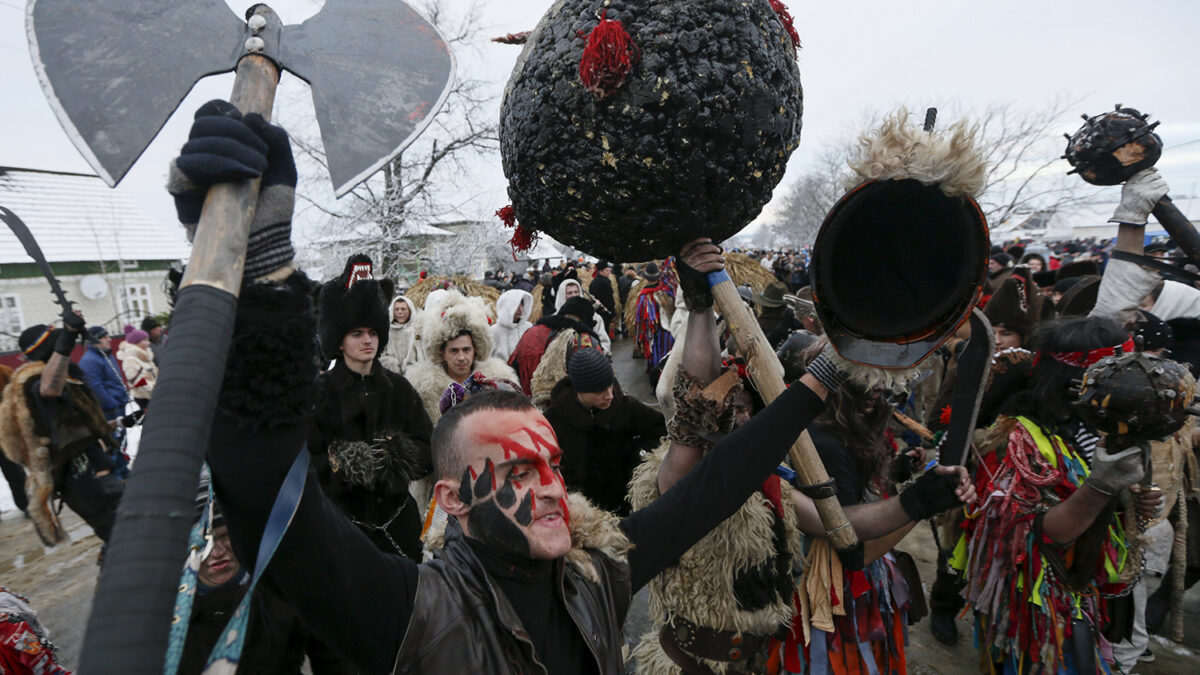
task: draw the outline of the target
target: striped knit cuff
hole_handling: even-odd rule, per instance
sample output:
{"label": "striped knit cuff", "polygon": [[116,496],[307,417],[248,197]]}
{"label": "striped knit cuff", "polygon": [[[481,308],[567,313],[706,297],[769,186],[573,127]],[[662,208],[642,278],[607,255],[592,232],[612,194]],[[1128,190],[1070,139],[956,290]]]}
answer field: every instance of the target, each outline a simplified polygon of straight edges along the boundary
{"label": "striped knit cuff", "polygon": [[248,243],[244,275],[245,279],[257,279],[291,263],[294,257],[294,250],[291,243],[291,221],[284,221],[255,230],[251,233]]}
{"label": "striped knit cuff", "polygon": [[847,374],[838,368],[835,364],[826,354],[822,353],[808,365],[807,372],[817,379],[830,393],[837,391],[847,378]]}

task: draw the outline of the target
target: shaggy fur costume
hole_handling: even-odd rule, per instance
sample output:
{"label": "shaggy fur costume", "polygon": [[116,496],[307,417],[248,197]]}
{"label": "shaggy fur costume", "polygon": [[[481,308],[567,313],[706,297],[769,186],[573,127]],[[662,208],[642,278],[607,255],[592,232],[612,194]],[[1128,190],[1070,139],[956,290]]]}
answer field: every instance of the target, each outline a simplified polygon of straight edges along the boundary
{"label": "shaggy fur costume", "polygon": [[[49,503],[55,491],[54,473],[77,455],[78,451],[69,450],[62,452],[52,447],[50,438],[36,433],[34,421],[25,390],[27,383],[41,375],[47,365],[43,361],[31,361],[14,371],[0,401],[0,446],[8,458],[24,467],[27,473],[26,488],[29,515],[39,536],[46,545],[52,546],[65,539],[65,532]],[[74,418],[85,424],[93,439],[106,438],[109,432],[107,423],[97,401],[83,391],[84,385],[78,380],[68,377],[68,386],[75,389],[66,399],[74,409]]]}
{"label": "shaggy fur costume", "polygon": [[[756,568],[770,566],[775,556],[772,540],[774,534],[772,508],[761,492],[756,492],[737,512],[707,535],[680,558],[679,563],[652,580],[648,586],[650,614],[653,623],[634,650],[639,675],[679,675],[682,671],[661,649],[659,632],[669,612],[683,617],[695,624],[717,629],[769,635],[792,622],[795,612],[790,596],[755,611],[740,610],[734,588],[736,576]],[[645,507],[658,498],[657,474],[669,446],[669,440],[646,457],[636,470],[630,486],[630,500],[634,510]],[[804,558],[794,510],[790,506],[790,485],[781,482],[789,551],[796,562]],[[719,674],[726,672],[728,663],[700,660]]]}
{"label": "shaggy fur costume", "polygon": [[[662,650],[659,634],[670,613],[699,625],[715,629],[769,635],[791,623],[796,611],[791,592],[773,596],[774,600],[759,608],[744,609],[738,593],[739,579],[761,587],[776,570],[776,519],[771,502],[759,490],[732,516],[720,524],[680,558],[679,562],[649,583],[649,606],[653,625],[634,650],[639,675],[677,675],[683,671]],[[690,437],[692,446],[711,447],[702,437],[731,426],[733,394],[741,387],[730,387],[719,379],[697,396],[698,383],[680,368],[674,394],[678,410],[669,425],[671,435],[682,441]],[[637,467],[630,485],[629,500],[634,510],[646,507],[659,497],[658,474],[672,441],[666,440]],[[790,485],[780,480],[786,546],[793,562],[803,559],[803,550],[795,513],[791,506]],[[697,659],[718,673],[728,672],[728,663]],[[716,391],[717,399],[704,396]]]}
{"label": "shaggy fur costume", "polygon": [[[567,499],[568,509],[570,514],[569,525],[572,547],[566,556],[566,562],[574,567],[586,578],[595,583],[599,583],[600,579],[587,550],[596,550],[613,559],[624,561],[632,544],[619,527],[619,518],[608,511],[595,507],[582,494],[570,493]],[[426,551],[439,552],[444,546],[445,520],[431,526],[426,535]]]}
{"label": "shaggy fur costume", "polygon": [[32,414],[25,400],[24,387],[29,380],[41,374],[45,367],[45,362],[35,361],[23,365],[14,372],[12,379],[5,389],[0,406],[0,446],[8,458],[24,467],[27,473],[25,488],[29,503],[28,513],[39,536],[46,545],[55,545],[67,536],[50,504],[50,500],[54,492],[53,468],[50,452],[51,438],[35,434]]}
{"label": "shaggy fur costume", "polygon": [[317,369],[315,355],[316,320],[311,299],[313,284],[303,273],[297,271],[281,283],[244,283],[240,292],[232,342],[229,351],[219,405],[243,424],[267,430],[311,415]]}
{"label": "shaggy fur costume", "polygon": [[382,355],[388,343],[391,312],[388,302],[394,291],[394,283],[388,279],[377,280],[370,276],[350,282],[352,273],[356,265],[365,265],[372,270],[370,257],[362,254],[357,254],[348,259],[342,274],[321,286],[318,302],[319,317],[318,334],[323,354],[327,361],[338,357],[343,339],[351,330],[361,327],[374,328],[379,338],[377,353]]}

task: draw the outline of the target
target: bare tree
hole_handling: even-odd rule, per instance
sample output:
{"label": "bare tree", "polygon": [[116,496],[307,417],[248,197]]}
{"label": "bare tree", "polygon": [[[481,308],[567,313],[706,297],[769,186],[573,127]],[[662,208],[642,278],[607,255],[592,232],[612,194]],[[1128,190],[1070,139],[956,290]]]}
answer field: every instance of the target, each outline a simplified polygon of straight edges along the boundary
{"label": "bare tree", "polygon": [[[1036,214],[1051,214],[1080,204],[1092,198],[1096,192],[1075,176],[1068,176],[1069,165],[1061,157],[1064,145],[1062,132],[1073,128],[1070,116],[1078,104],[1077,100],[1058,98],[1038,108],[1023,108],[1011,103],[994,103],[975,111],[952,102],[939,115],[939,127],[961,117],[978,124],[981,150],[989,166],[984,187],[977,200],[989,224],[994,227],[1012,221],[1022,221]],[[854,150],[855,138],[843,138],[829,145],[818,157],[814,165],[796,178],[788,188],[780,216],[768,226],[778,243],[807,245],[813,242],[828,211],[844,192],[844,183],[849,171],[846,162]],[[877,111],[867,115],[862,128],[876,127],[883,114]]]}
{"label": "bare tree", "polygon": [[[429,237],[423,236],[421,227],[447,221],[463,221],[459,200],[464,180],[473,171],[472,161],[498,151],[498,124],[494,118],[494,97],[485,81],[462,75],[461,69],[441,109],[434,115],[427,130],[401,154],[334,204],[303,188],[316,182],[303,179],[297,198],[326,217],[326,224],[319,233],[326,239],[336,239],[349,230],[354,238],[372,242],[377,265],[386,276],[403,277],[406,271],[418,264],[436,273],[463,272],[456,257],[434,256],[439,260],[430,260]],[[470,50],[480,35],[480,11],[477,4],[451,10],[448,0],[425,0],[418,5],[425,17],[439,29],[453,50]],[[316,174],[328,174],[324,151],[311,127],[308,134],[294,133],[293,141],[301,155]],[[484,235],[461,230],[456,236],[459,252],[480,247]],[[454,246],[445,247],[439,238],[437,250],[454,250]],[[328,180],[321,175],[313,179]]]}

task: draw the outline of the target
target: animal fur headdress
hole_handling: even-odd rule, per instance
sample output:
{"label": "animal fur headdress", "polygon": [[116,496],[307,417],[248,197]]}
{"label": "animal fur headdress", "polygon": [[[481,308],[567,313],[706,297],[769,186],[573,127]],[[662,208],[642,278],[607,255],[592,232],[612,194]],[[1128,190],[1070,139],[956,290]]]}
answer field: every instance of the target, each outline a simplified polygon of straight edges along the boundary
{"label": "animal fur headdress", "polygon": [[345,268],[339,276],[321,286],[318,301],[318,334],[322,352],[327,361],[338,358],[342,341],[351,330],[361,327],[368,327],[375,330],[379,338],[377,354],[382,354],[388,341],[390,320],[389,303],[394,291],[394,284],[391,280],[374,278],[372,260],[364,254],[356,254],[347,260]]}
{"label": "animal fur headdress", "polygon": [[474,297],[467,297],[456,291],[450,290],[436,312],[424,312],[421,334],[423,346],[427,357],[433,362],[444,367],[445,363],[442,353],[443,345],[462,331],[468,331],[472,338],[477,361],[481,361],[491,356],[493,346],[489,328],[494,321],[490,308],[482,298]]}
{"label": "animal fur headdress", "polygon": [[[966,317],[976,298],[966,296],[982,282],[986,273],[987,228],[973,198],[983,189],[988,167],[980,150],[977,127],[961,121],[935,134],[910,121],[908,110],[900,109],[860,136],[848,164],[851,171],[845,182],[847,193],[828,215],[814,249],[813,282],[819,316],[837,351],[836,359],[850,377],[866,387],[903,388],[919,374],[919,363]],[[928,247],[944,249],[945,256],[931,262]],[[914,226],[929,228],[914,236]],[[878,215],[881,211],[890,215],[881,221]]]}
{"label": "animal fur headdress", "polygon": [[1032,273],[1029,267],[1017,267],[1013,273],[989,299],[984,310],[985,314],[994,327],[1002,326],[1019,334],[1023,340],[1028,338],[1042,312],[1042,296],[1032,281]]}

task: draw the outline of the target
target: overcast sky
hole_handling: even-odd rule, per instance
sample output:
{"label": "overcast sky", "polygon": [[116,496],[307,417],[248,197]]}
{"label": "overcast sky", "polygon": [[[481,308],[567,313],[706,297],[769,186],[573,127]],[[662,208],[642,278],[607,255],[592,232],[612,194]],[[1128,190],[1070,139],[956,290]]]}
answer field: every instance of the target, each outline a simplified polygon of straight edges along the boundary
{"label": "overcast sky", "polygon": [[[916,111],[930,106],[980,108],[997,101],[1037,110],[1062,97],[1081,101],[1054,133],[1073,132],[1079,125],[1078,113],[1097,113],[1119,102],[1140,108],[1162,122],[1159,131],[1167,148],[1159,165],[1174,194],[1195,194],[1200,183],[1200,89],[1194,85],[1200,58],[1195,36],[1200,25],[1200,1],[1130,3],[1126,0],[1010,0],[987,3],[952,0],[805,2],[788,0],[803,46],[799,59],[805,96],[802,142],[776,195],[829,143],[849,136],[868,111],[886,110],[903,104]],[[0,165],[74,171],[91,171],[62,131],[42,93],[29,62],[21,0],[0,0],[0,83],[4,93],[0,111]],[[232,75],[202,80],[120,185],[163,222],[174,222],[173,206],[163,187],[167,163],[185,140],[192,111],[207,99],[228,96]],[[498,153],[464,179],[460,211],[464,217],[485,217],[508,201]],[[459,71],[491,83],[498,98],[520,48],[481,42],[458,51]],[[536,0],[490,0],[481,3],[484,37],[531,29],[549,3]],[[285,75],[278,100],[284,120],[311,117],[305,84]],[[280,0],[271,3],[287,23],[298,23],[319,9],[316,0]],[[300,237],[311,236],[322,218],[311,208],[296,217]],[[228,2],[239,14],[252,2]],[[445,0],[451,7],[465,5],[466,0]]]}

